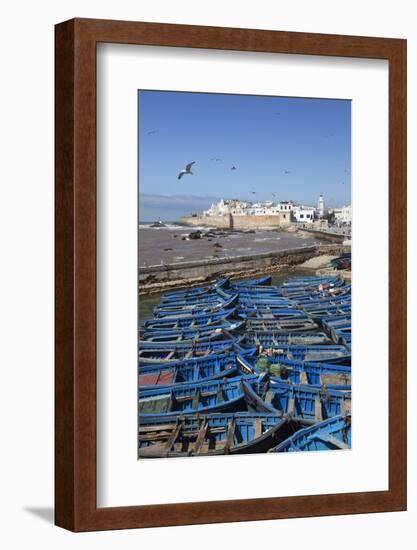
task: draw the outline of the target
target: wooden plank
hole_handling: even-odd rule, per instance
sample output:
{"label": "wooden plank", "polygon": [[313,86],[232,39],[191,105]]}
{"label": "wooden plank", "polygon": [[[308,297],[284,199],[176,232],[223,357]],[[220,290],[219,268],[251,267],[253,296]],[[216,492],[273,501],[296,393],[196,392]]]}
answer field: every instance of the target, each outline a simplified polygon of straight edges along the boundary
{"label": "wooden plank", "polygon": [[164,448],[164,452],[168,455],[177,438],[181,431],[183,426],[183,422],[179,421],[169,437],[167,442]]}
{"label": "wooden plank", "polygon": [[254,432],[254,439],[256,439],[262,435],[263,431],[262,418],[255,418],[253,422]]}
{"label": "wooden plank", "polygon": [[226,454],[229,452],[230,448],[233,444],[234,433],[235,429],[235,419],[233,418],[229,421],[228,426],[228,430],[226,438],[226,442],[224,448],[224,453]]}
{"label": "wooden plank", "polygon": [[315,399],[315,418],[318,422],[319,421],[323,420],[322,405],[322,403],[320,395],[317,395]]}
{"label": "wooden plank", "polygon": [[198,433],[196,441],[194,446],[193,453],[193,454],[198,455],[201,451],[203,444],[204,443],[208,428],[208,421],[204,420]]}

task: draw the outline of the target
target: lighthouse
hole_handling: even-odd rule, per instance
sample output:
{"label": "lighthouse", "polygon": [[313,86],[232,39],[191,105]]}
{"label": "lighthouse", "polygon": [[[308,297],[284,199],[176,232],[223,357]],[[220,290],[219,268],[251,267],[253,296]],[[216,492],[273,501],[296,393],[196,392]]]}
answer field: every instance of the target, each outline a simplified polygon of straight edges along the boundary
{"label": "lighthouse", "polygon": [[324,201],[323,194],[320,194],[317,207],[319,218],[322,218],[324,215],[325,206]]}

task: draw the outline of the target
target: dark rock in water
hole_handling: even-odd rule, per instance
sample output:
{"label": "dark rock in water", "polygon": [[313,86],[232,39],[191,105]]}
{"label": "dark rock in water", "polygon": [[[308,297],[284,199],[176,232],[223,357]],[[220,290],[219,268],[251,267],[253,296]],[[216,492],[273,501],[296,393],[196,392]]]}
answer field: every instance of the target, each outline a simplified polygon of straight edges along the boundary
{"label": "dark rock in water", "polygon": [[203,233],[199,230],[192,232],[189,234],[189,238],[194,240],[199,239],[201,238],[202,234]]}
{"label": "dark rock in water", "polygon": [[181,238],[184,242],[186,239],[186,237],[184,236]]}
{"label": "dark rock in water", "polygon": [[216,242],[217,243],[214,243],[213,247],[219,248],[223,248],[224,247],[220,244]]}
{"label": "dark rock in water", "polygon": [[247,230],[243,232],[248,234],[250,233],[253,234],[255,233],[255,230]]}
{"label": "dark rock in water", "polygon": [[212,238],[210,238],[206,239],[210,242],[212,241]]}
{"label": "dark rock in water", "polygon": [[210,231],[211,232],[207,232],[203,235],[206,237],[208,237],[212,238],[216,236],[215,233]]}
{"label": "dark rock in water", "polygon": [[165,248],[162,250],[167,251],[171,251],[174,249],[172,248]]}
{"label": "dark rock in water", "polygon": [[150,225],[151,228],[166,227],[166,225],[160,221],[159,221],[157,222],[156,222]]}

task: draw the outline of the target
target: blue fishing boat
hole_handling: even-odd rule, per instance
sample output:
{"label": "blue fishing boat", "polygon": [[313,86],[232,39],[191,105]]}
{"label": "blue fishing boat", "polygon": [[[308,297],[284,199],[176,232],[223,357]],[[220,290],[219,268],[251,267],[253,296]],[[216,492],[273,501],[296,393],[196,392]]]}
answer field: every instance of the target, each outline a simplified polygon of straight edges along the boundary
{"label": "blue fishing boat", "polygon": [[339,415],[325,420],[310,427],[301,429],[292,436],[269,451],[270,452],[288,452],[311,451],[336,450],[351,449],[351,414]]}
{"label": "blue fishing boat", "polygon": [[232,352],[244,354],[254,354],[256,351],[256,346],[248,346],[242,347],[237,343],[233,343],[229,340],[218,340],[220,341],[203,342],[187,345],[174,345],[170,344],[153,345],[149,347],[145,345],[139,345],[138,359],[139,365],[149,365],[156,364],[160,365],[166,363],[178,363],[187,359],[202,358],[211,355]]}
{"label": "blue fishing boat", "polygon": [[314,309],[322,307],[333,306],[340,306],[351,305],[351,295],[350,294],[346,295],[330,297],[315,299],[314,300],[310,299],[306,301],[300,300],[292,300],[292,306],[302,309],[307,312]]}
{"label": "blue fishing boat", "polygon": [[220,310],[229,311],[238,301],[239,295],[236,294],[227,300],[220,298],[216,301],[206,303],[206,302],[180,306],[156,306],[154,309],[154,314],[156,318],[186,315],[209,314],[214,313]]}
{"label": "blue fishing boat", "polygon": [[140,338],[144,340],[149,340],[157,342],[177,342],[180,338],[191,340],[189,339],[199,340],[203,338],[213,336],[217,333],[220,337],[222,329],[230,331],[238,330],[243,327],[244,321],[229,321],[225,320],[209,326],[197,328],[184,328],[173,330],[164,330],[149,328],[140,333]]}
{"label": "blue fishing boat", "polygon": [[[197,351],[216,350],[220,350],[233,345],[241,345],[246,337],[242,334],[234,334],[223,331],[218,332],[220,333],[215,333],[213,336],[198,340],[188,339],[183,339],[173,344],[172,342],[159,343],[146,340],[139,340],[139,350],[165,349],[166,350],[193,350]],[[245,346],[250,346],[250,344],[245,344]]]}
{"label": "blue fishing boat", "polygon": [[215,284],[183,290],[164,293],[162,298],[167,300],[180,298],[184,298],[194,296],[199,296],[206,293],[215,291],[217,289],[222,289],[226,288],[229,284],[229,279],[220,279],[214,283]]}
{"label": "blue fishing boat", "polygon": [[332,338],[335,343],[344,342],[348,341],[350,344],[351,328],[351,318],[350,314],[345,316],[338,316],[326,317],[321,320],[321,323],[324,328],[328,330]]}
{"label": "blue fishing boat", "polygon": [[158,307],[163,308],[171,307],[172,308],[180,308],[195,305],[201,305],[218,304],[220,300],[226,301],[233,297],[237,293],[224,293],[219,290],[214,291],[216,292],[209,292],[206,294],[198,296],[193,296],[184,298],[180,298],[167,300],[163,298],[161,299]]}
{"label": "blue fishing boat", "polygon": [[183,315],[172,317],[171,316],[167,317],[158,318],[146,321],[142,325],[143,329],[147,331],[152,330],[168,330],[172,331],[190,328],[200,328],[215,325],[224,322],[234,314],[235,308],[227,311],[223,310],[208,314],[206,313],[201,313],[193,315]]}
{"label": "blue fishing boat", "polygon": [[281,286],[281,291],[283,296],[291,297],[295,299],[306,295],[315,296],[327,296],[338,293],[345,283],[343,279],[336,278],[335,280],[324,281],[319,283],[314,282],[307,284]]}
{"label": "blue fishing boat", "polygon": [[276,361],[281,359],[285,359],[299,361],[332,362],[338,360],[344,361],[344,364],[349,365],[351,360],[350,354],[346,347],[341,345],[292,345],[280,344],[282,345],[258,346],[258,351],[260,354],[264,354],[272,361]]}
{"label": "blue fishing boat", "polygon": [[243,345],[253,345],[262,346],[265,348],[274,347],[282,345],[301,345],[305,346],[310,345],[325,345],[332,342],[328,335],[323,332],[303,333],[282,333],[274,331],[253,331],[244,335]]}
{"label": "blue fishing boat", "polygon": [[344,280],[337,276],[309,276],[301,277],[295,276],[297,277],[291,277],[281,285],[283,288],[312,286],[312,285],[329,284],[334,284]]}
{"label": "blue fishing boat", "polygon": [[238,354],[238,359],[239,369],[246,374],[259,374],[263,372],[270,375],[271,381],[289,381],[293,384],[297,384],[319,386],[325,386],[330,389],[339,389],[345,391],[349,391],[351,382],[351,367],[334,363],[326,362],[307,362],[284,359],[269,359],[265,361],[265,357],[259,358],[254,356]]}
{"label": "blue fishing boat", "polygon": [[139,366],[146,365],[159,365],[167,363],[180,363],[186,359],[190,359],[206,357],[212,354],[219,354],[234,351],[234,346],[229,342],[213,350],[211,346],[207,346],[201,351],[194,348],[177,348],[176,346],[164,347],[144,348],[139,346],[138,359]]}
{"label": "blue fishing boat", "polygon": [[303,310],[310,317],[315,321],[318,322],[322,319],[326,318],[330,316],[345,316],[351,314],[351,304],[347,305],[328,306],[319,308],[311,309],[307,311]]}
{"label": "blue fishing boat", "polygon": [[233,286],[239,288],[247,286],[267,286],[271,285],[272,280],[272,276],[265,276],[257,278],[251,279],[236,280],[232,280],[230,281],[232,288]]}
{"label": "blue fishing boat", "polygon": [[139,418],[143,418],[147,415],[199,414],[223,411],[236,411],[244,407],[245,396],[242,384],[242,376],[233,378],[214,380],[190,384],[183,384],[154,389],[144,390],[139,389],[139,397],[138,404]]}
{"label": "blue fishing boat", "polygon": [[218,378],[235,376],[239,374],[236,355],[234,352],[224,352],[226,353],[213,354],[203,357],[186,359],[180,362],[167,362],[163,364],[153,365],[139,365],[139,388],[143,389],[155,386],[160,387],[169,385],[201,382]]}
{"label": "blue fishing boat", "polygon": [[306,317],[299,317],[301,318],[281,319],[275,319],[271,320],[267,319],[246,319],[246,330],[249,332],[257,332],[261,331],[274,332],[290,332],[307,331],[317,329],[318,325],[311,319]]}
{"label": "blue fishing boat", "polygon": [[264,452],[289,438],[301,425],[294,420],[288,419],[279,414],[238,412],[233,414],[212,413],[204,415],[161,416],[139,417],[139,433],[138,452],[139,458],[151,458],[197,456],[206,456],[230,454],[246,454]]}
{"label": "blue fishing boat", "polygon": [[268,375],[258,377],[242,379],[242,383],[245,393],[246,402],[250,411],[280,413],[294,417],[313,420],[317,422],[330,417],[350,412],[351,400],[350,392],[305,385],[296,385],[285,382],[272,380]]}
{"label": "blue fishing boat", "polygon": [[282,298],[278,297],[276,298],[266,296],[264,297],[252,297],[242,296],[242,294],[239,294],[239,305],[247,307],[257,307],[266,308],[268,307],[276,309],[281,308],[289,308],[294,307],[287,298]]}
{"label": "blue fishing boat", "polygon": [[237,309],[237,315],[243,319],[285,319],[302,317],[306,318],[306,314],[302,311],[297,309],[280,307],[252,305],[246,304],[240,304]]}

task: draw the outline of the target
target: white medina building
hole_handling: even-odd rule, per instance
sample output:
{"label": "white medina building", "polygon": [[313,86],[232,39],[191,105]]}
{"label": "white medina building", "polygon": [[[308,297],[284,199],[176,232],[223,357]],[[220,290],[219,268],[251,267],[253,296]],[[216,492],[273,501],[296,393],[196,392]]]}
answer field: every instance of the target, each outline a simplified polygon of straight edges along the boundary
{"label": "white medina building", "polygon": [[316,209],[312,207],[309,207],[301,206],[297,208],[296,208],[293,213],[294,216],[296,221],[300,223],[313,223],[315,216]]}
{"label": "white medina building", "polygon": [[352,222],[352,206],[350,205],[346,205],[348,206],[343,206],[342,208],[335,210],[335,219],[337,222],[349,224]]}
{"label": "white medina building", "polygon": [[236,199],[226,200],[221,199],[217,204],[212,204],[210,208],[203,213],[204,216],[216,216],[235,215],[233,216],[245,215],[266,216],[281,215],[285,218],[287,213],[289,214],[288,219],[290,218],[293,207],[293,203],[285,201],[278,203],[274,203],[271,201],[252,203],[248,201],[241,201]]}
{"label": "white medina building", "polygon": [[230,214],[239,215],[245,215],[247,208],[251,206],[251,203],[237,200],[238,199],[225,200],[221,199],[217,204],[212,204],[210,208],[203,213],[204,216],[225,216]]}

